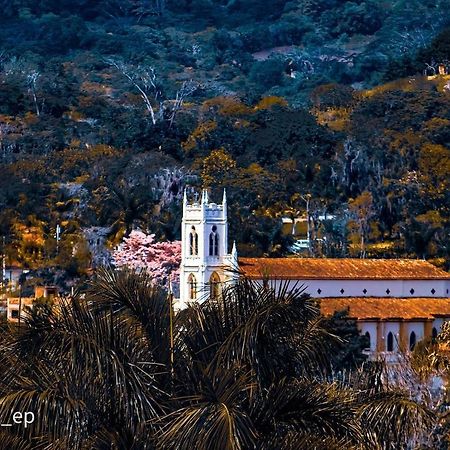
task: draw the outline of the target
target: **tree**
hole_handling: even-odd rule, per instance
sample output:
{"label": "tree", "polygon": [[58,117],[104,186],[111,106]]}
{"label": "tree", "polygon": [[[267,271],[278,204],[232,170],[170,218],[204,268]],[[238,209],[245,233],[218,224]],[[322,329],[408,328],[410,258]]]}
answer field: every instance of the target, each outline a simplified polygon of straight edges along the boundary
{"label": "tree", "polygon": [[363,193],[353,200],[349,201],[349,210],[353,215],[357,225],[360,242],[360,254],[363,259],[366,255],[366,245],[370,230],[370,221],[374,215],[372,194],[365,190]]}
{"label": "tree", "polygon": [[232,178],[234,173],[236,170],[236,163],[232,157],[222,148],[217,150],[213,150],[207,157],[202,160],[202,168],[201,175],[203,184],[206,188],[214,186],[215,188],[219,187],[223,184],[224,180]]}
{"label": "tree", "polygon": [[[152,67],[146,67],[142,66],[134,67],[110,58],[107,62],[123,74],[137,90],[150,116],[153,125],[165,119],[165,106],[161,88],[158,82],[155,69]],[[195,92],[198,86],[191,79],[190,81],[184,81],[180,89],[176,91],[175,99],[170,103],[172,103],[168,117],[169,127],[172,127],[177,114],[181,109],[186,98]],[[158,104],[158,109],[153,105]]]}
{"label": "tree", "polygon": [[83,297],[77,296],[53,306],[44,304],[34,308],[22,329],[3,333],[0,347],[0,418],[10,419],[11,411],[35,412],[35,420],[30,426],[2,430],[0,445],[14,445],[19,441],[25,449],[55,445],[64,450],[119,448],[198,450],[222,450],[251,448],[292,450],[312,448],[323,450],[347,448],[382,449],[405,446],[415,436],[425,430],[430,420],[428,411],[398,389],[393,390],[382,383],[376,370],[363,371],[338,382],[332,380],[328,359],[336,347],[336,338],[324,328],[316,302],[300,290],[273,289],[243,279],[225,289],[222,296],[193,307],[176,315],[172,334],[170,307],[167,294],[156,285],[146,272],[101,270]]}
{"label": "tree", "polygon": [[123,242],[119,246],[113,253],[114,264],[118,267],[127,267],[147,271],[152,277],[155,282],[165,284],[171,279],[172,281],[178,272],[181,262],[181,244],[179,241],[171,242],[156,242],[154,234],[147,235],[141,231],[133,230],[128,237],[124,238]]}

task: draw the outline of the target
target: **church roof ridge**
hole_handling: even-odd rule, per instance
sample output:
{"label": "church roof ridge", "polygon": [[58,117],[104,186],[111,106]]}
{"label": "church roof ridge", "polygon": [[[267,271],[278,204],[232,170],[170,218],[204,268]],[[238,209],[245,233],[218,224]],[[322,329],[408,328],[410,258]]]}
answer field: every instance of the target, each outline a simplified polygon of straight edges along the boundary
{"label": "church roof ridge", "polygon": [[239,265],[243,274],[251,278],[260,278],[264,276],[273,277],[279,279],[363,279],[367,280],[398,279],[405,280],[450,279],[449,273],[424,260],[412,259],[371,259],[349,258],[239,258]]}

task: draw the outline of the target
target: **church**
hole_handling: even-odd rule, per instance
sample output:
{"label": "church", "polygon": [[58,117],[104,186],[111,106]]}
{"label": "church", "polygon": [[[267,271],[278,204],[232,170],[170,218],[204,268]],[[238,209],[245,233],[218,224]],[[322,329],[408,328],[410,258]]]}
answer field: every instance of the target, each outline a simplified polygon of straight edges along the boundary
{"label": "church", "polygon": [[414,259],[300,258],[238,258],[235,242],[229,253],[226,191],[223,192],[222,204],[210,202],[207,190],[203,190],[201,199],[189,202],[185,191],[183,200],[182,237],[182,259],[180,273],[180,295],[175,307],[182,309],[192,302],[200,302],[209,297],[217,297],[220,293],[221,286],[232,281],[239,273],[261,283],[268,277],[274,287],[283,283],[301,284],[312,297],[320,299],[322,313],[328,317],[335,312],[346,310],[348,318],[356,320],[360,332],[368,338],[369,346],[366,351],[371,358],[383,357],[394,362],[400,352],[413,349],[416,343],[422,339],[436,337],[445,320],[450,320],[450,274],[423,260]]}

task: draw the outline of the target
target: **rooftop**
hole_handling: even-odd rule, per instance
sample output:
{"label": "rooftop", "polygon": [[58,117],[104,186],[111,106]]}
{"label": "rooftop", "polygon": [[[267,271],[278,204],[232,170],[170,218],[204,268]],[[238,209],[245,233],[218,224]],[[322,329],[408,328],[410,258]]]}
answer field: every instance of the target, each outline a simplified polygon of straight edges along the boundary
{"label": "rooftop", "polygon": [[450,318],[450,298],[391,298],[369,297],[350,297],[346,298],[324,298],[320,299],[320,305],[322,314],[326,316],[330,316],[337,311],[348,310],[348,317],[353,319],[362,320],[416,320],[431,319],[439,317],[446,317]]}
{"label": "rooftop", "polygon": [[22,305],[32,305],[35,299],[34,297],[21,297],[23,298],[15,297],[11,297],[6,300],[8,300],[8,304],[13,305],[19,305],[19,303],[22,303]]}
{"label": "rooftop", "polygon": [[239,258],[239,265],[243,274],[251,278],[261,278],[266,276],[278,279],[296,279],[303,280],[326,279],[338,279],[393,280],[397,279],[404,280],[450,279],[449,273],[423,260],[407,259],[368,259],[346,258],[339,259],[323,258]]}

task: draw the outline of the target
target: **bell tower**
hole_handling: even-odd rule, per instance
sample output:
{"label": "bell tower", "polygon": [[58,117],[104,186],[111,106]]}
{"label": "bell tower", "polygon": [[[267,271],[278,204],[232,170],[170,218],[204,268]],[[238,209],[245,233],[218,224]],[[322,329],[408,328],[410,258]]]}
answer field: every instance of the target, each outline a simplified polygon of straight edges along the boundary
{"label": "bell tower", "polygon": [[183,214],[181,235],[182,239],[182,259],[180,271],[180,300],[177,308],[183,308],[191,302],[203,301],[207,298],[220,295],[221,285],[232,278],[229,272],[230,267],[237,267],[237,254],[234,245],[232,254],[228,254],[228,233],[226,192],[224,189],[222,203],[218,204],[209,201],[207,189],[202,191],[201,200],[188,201],[187,193],[185,189],[183,203]]}

